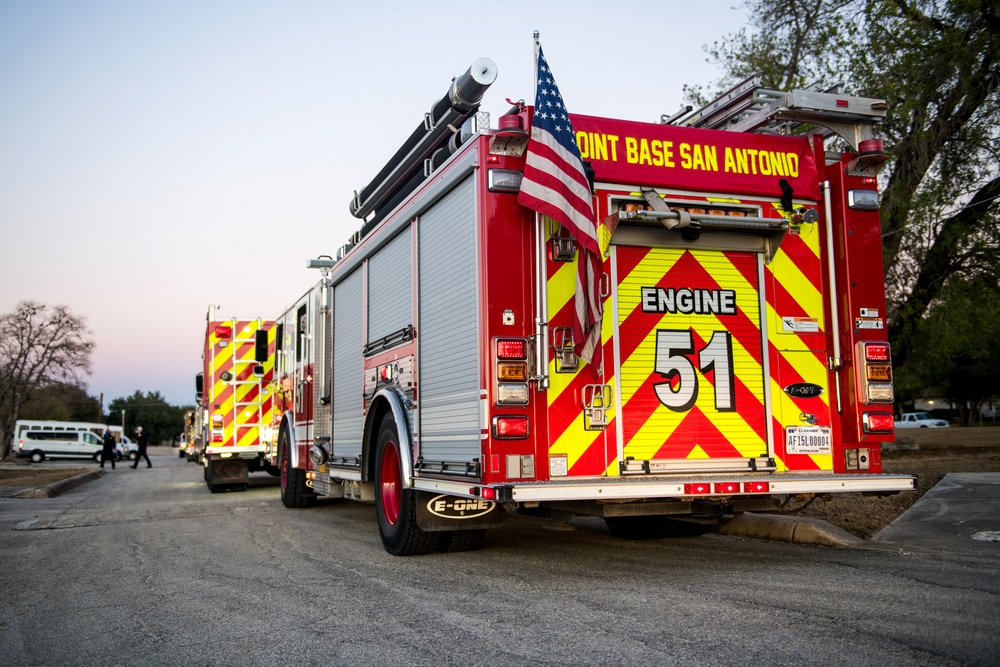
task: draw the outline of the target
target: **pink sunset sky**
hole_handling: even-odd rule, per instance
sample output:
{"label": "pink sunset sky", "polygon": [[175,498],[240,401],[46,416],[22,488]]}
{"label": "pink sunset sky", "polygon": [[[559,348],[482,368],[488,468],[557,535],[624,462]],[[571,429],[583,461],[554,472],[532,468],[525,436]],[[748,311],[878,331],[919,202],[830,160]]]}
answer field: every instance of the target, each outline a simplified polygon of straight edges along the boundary
{"label": "pink sunset sky", "polygon": [[26,299],[66,307],[86,319],[95,342],[88,393],[107,402],[135,391],[159,391],[172,405],[192,404],[209,304],[223,317],[275,318],[320,277],[306,267],[307,259],[335,252],[360,224],[347,210],[353,191],[364,188],[451,84],[479,56],[495,61],[499,75],[481,106],[495,119],[509,107],[506,98],[533,101],[533,33],[536,29],[570,111],[654,122],[680,108],[684,83],[712,87],[722,74],[701,48],[743,27],[746,15],[735,0],[688,3],[620,0],[510,4],[455,2],[142,2],[90,0],[0,3],[0,226],[3,251],[0,314]]}

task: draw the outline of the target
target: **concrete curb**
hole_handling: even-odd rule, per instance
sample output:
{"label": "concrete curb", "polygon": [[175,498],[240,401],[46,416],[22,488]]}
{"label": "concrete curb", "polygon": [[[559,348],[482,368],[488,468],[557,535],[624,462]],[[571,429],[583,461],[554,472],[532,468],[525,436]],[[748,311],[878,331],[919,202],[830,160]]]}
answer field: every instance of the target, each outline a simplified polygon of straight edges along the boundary
{"label": "concrete curb", "polygon": [[718,534],[797,543],[838,547],[856,547],[865,544],[864,540],[825,521],[817,519],[784,515],[766,515],[750,513],[745,513],[737,518],[719,523]]}
{"label": "concrete curb", "polygon": [[90,471],[40,487],[25,489],[12,496],[18,498],[49,498],[57,496],[80,485],[103,476],[105,471],[100,469]]}

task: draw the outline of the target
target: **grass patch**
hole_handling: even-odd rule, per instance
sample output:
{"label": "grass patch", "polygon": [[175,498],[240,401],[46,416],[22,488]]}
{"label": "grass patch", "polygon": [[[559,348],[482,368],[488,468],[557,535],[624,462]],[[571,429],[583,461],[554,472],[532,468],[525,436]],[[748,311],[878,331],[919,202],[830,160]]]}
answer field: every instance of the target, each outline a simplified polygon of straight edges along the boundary
{"label": "grass patch", "polygon": [[33,466],[32,467],[0,469],[0,486],[7,487],[37,487],[44,486],[87,472],[94,470],[94,467],[86,468],[44,468]]}

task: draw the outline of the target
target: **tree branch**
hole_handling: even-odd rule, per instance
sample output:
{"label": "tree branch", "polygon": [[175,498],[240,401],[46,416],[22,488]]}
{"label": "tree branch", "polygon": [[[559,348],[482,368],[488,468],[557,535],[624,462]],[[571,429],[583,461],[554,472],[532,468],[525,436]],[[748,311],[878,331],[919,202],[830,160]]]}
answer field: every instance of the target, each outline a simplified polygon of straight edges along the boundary
{"label": "tree branch", "polygon": [[957,264],[961,255],[959,251],[961,245],[993,211],[1000,210],[1000,175],[982,186],[964,208],[942,221],[940,230],[922,262],[912,290],[897,312],[888,329],[889,338],[893,343],[893,361],[896,366],[902,366],[909,355],[913,336],[919,322],[949,277],[962,267]]}

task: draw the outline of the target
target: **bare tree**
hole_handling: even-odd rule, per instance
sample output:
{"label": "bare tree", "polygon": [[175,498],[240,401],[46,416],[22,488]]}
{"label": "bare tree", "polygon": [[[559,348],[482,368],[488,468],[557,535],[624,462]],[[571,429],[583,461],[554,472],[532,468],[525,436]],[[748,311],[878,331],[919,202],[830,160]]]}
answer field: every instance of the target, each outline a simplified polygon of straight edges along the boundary
{"label": "bare tree", "polygon": [[51,307],[32,301],[23,301],[18,303],[13,312],[0,316],[0,436],[2,440],[2,458],[7,456],[11,448],[14,426],[21,409],[38,388],[58,382],[79,384],[84,376],[90,374],[90,357],[94,344],[83,317],[72,314],[66,306]]}

